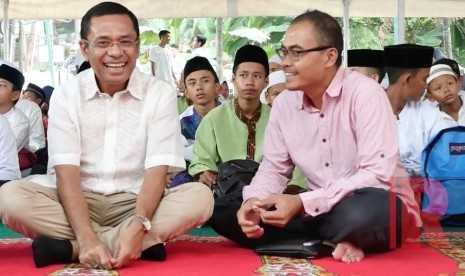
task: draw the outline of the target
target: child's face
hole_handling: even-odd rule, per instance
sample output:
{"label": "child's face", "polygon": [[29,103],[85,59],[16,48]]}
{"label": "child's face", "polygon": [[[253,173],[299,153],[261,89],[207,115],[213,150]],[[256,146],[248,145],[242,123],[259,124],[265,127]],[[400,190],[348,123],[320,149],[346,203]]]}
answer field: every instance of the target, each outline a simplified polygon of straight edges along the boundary
{"label": "child's face", "polygon": [[19,99],[20,95],[20,91],[13,91],[13,84],[10,82],[4,79],[0,78],[0,107],[9,106],[13,106],[15,101]]}
{"label": "child's face", "polygon": [[41,100],[41,98],[35,93],[31,91],[24,91],[22,97],[22,98],[38,103],[36,104],[40,104]]}
{"label": "child's face", "polygon": [[185,91],[186,97],[192,101],[196,105],[207,105],[213,103],[215,100],[220,87],[219,83],[215,81],[214,76],[211,71],[205,70],[201,70],[190,73],[185,80],[185,85],[186,89]]}
{"label": "child's face", "polygon": [[285,83],[281,83],[273,85],[267,89],[265,96],[267,101],[270,105],[272,105],[274,100],[281,92],[285,90]]}
{"label": "child's face", "polygon": [[428,93],[430,93],[432,98],[442,105],[446,105],[451,104],[458,100],[459,97],[458,94],[460,90],[460,86],[456,78],[451,75],[441,75],[431,81],[428,85]]}
{"label": "child's face", "polygon": [[268,83],[268,79],[265,75],[265,69],[263,65],[259,63],[253,62],[244,62],[238,65],[236,73],[233,75],[232,80],[238,94],[238,97],[243,99],[250,100],[259,100],[260,94],[262,90],[266,87]]}

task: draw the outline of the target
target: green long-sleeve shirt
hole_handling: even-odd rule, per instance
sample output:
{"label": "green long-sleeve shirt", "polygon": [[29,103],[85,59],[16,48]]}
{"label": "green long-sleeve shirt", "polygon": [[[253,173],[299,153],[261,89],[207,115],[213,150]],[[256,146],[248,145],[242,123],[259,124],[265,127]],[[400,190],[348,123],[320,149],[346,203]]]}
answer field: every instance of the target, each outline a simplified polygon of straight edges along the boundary
{"label": "green long-sleeve shirt", "polygon": [[[196,175],[207,170],[217,172],[217,165],[224,162],[235,159],[246,159],[247,151],[247,142],[248,130],[246,124],[241,121],[237,116],[234,109],[234,99],[224,103],[220,106],[210,111],[202,120],[196,132],[193,153],[193,159],[189,167],[189,174]],[[265,129],[269,119],[270,109],[268,105],[262,104],[260,118],[256,124],[255,149],[254,160],[260,162],[263,157],[263,149]]]}

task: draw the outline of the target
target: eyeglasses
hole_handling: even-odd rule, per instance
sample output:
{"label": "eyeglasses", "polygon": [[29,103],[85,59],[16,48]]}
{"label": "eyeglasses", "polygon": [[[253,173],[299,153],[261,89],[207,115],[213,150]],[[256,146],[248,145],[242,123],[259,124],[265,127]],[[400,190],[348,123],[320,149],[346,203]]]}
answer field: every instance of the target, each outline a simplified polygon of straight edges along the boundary
{"label": "eyeglasses", "polygon": [[89,41],[85,39],[82,39],[83,42],[96,48],[96,49],[103,50],[107,50],[111,49],[114,45],[118,45],[121,50],[128,51],[135,50],[135,46],[139,43],[139,39],[136,40],[126,39],[119,41],[100,40],[94,41]]}
{"label": "eyeglasses", "polygon": [[287,57],[288,57],[293,61],[298,61],[301,54],[317,51],[320,51],[328,49],[333,48],[332,46],[318,46],[320,47],[316,47],[303,50],[288,50],[284,48],[277,49],[276,52],[281,59],[282,60],[283,60]]}

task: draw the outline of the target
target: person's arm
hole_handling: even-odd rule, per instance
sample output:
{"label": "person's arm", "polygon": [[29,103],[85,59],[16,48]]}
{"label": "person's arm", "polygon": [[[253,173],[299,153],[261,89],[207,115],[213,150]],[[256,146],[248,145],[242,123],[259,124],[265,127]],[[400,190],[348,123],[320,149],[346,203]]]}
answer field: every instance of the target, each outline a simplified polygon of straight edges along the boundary
{"label": "person's arm", "polygon": [[196,132],[194,145],[193,150],[193,156],[192,161],[189,167],[189,174],[200,178],[206,171],[204,179],[202,177],[202,181],[208,182],[207,185],[211,185],[214,180],[212,176],[216,176],[217,170],[217,164],[220,158],[219,158],[217,149],[217,145],[214,132],[214,127],[211,116],[210,117],[208,113],[205,118],[203,118]]}
{"label": "person's arm", "polygon": [[32,152],[36,152],[39,149],[45,148],[45,138],[44,127],[42,119],[42,113],[40,107],[37,105],[33,106],[32,105],[33,111],[30,120],[30,126],[29,141],[27,146],[25,147],[28,149]]}
{"label": "person's arm", "polygon": [[263,200],[272,194],[280,194],[285,188],[291,176],[294,166],[293,162],[290,158],[287,146],[284,140],[284,136],[281,129],[282,112],[279,106],[274,106],[271,112],[269,120],[265,132],[263,152],[263,159],[258,170],[249,186],[244,187],[243,194],[244,201],[253,197]]}
{"label": "person's arm", "polygon": [[148,51],[148,58],[150,62],[151,66],[151,72],[154,77],[156,72],[155,55],[155,50],[152,46]]}
{"label": "person's arm", "polygon": [[171,71],[174,82],[176,84],[178,81],[175,74],[172,65],[171,67]]}
{"label": "person's arm", "polygon": [[[143,183],[137,198],[135,210],[135,215],[142,216],[151,220],[160,202],[164,192],[166,180],[166,175],[168,170],[168,166],[156,166],[145,171]],[[141,255],[143,238],[145,234],[142,223],[133,219],[129,226],[122,233],[116,246],[115,252],[113,254],[115,261],[112,267],[120,268],[132,260],[138,259]]]}
{"label": "person's arm", "polygon": [[29,131],[30,123],[26,116],[25,115],[21,113],[21,114],[23,118],[15,123],[16,124],[12,125],[12,130],[14,134],[16,142],[17,149],[18,153],[22,148],[26,146],[29,138]]}
{"label": "person's arm", "polygon": [[18,154],[16,147],[16,143],[15,138],[8,121],[3,115],[0,115],[0,164],[2,164],[0,171],[0,181],[11,180],[16,180],[21,178],[21,175],[19,167]]}
{"label": "person's arm", "polygon": [[156,64],[152,61],[150,61],[151,65],[151,72],[153,76],[156,76]]}

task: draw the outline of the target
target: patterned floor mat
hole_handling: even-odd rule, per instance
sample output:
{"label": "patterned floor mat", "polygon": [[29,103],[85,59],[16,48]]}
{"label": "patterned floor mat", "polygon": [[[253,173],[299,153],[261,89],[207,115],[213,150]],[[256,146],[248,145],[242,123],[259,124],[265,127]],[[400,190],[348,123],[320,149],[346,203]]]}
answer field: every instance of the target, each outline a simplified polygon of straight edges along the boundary
{"label": "patterned floor mat", "polygon": [[[260,258],[263,265],[255,270],[255,274],[262,276],[337,276],[323,267],[315,265],[310,259],[300,259],[266,256],[261,256]],[[426,245],[430,245],[441,253],[457,262],[457,272],[454,276],[465,276],[465,232],[442,232],[438,233],[424,233],[416,240]],[[227,239],[221,236],[197,236],[186,234],[168,242],[185,241],[205,243],[225,242]],[[9,238],[7,239],[0,239],[0,245],[15,244],[30,244],[33,240],[26,238]],[[64,267],[65,268],[58,271],[51,275],[72,275],[79,267]],[[119,275],[113,271],[113,274],[94,274],[97,275]]]}
{"label": "patterned floor mat", "polygon": [[[338,275],[328,271],[324,268],[316,265],[309,259],[301,259],[267,256],[261,256],[261,260],[263,265],[256,270],[256,273],[261,276],[334,276]],[[443,232],[439,233],[424,233],[416,240],[427,246],[431,246],[444,255],[456,261],[457,263],[457,272],[454,276],[465,276],[465,232]]]}
{"label": "patterned floor mat", "polygon": [[324,268],[317,266],[311,263],[310,259],[299,259],[283,257],[269,256],[260,256],[263,266],[259,267],[255,272],[261,276],[327,276],[335,276],[335,274],[325,272]]}
{"label": "patterned floor mat", "polygon": [[443,254],[453,259],[457,262],[458,271],[456,276],[465,276],[465,232],[442,232],[438,233],[422,233],[422,234],[419,240],[424,243],[430,245],[436,249]]}

